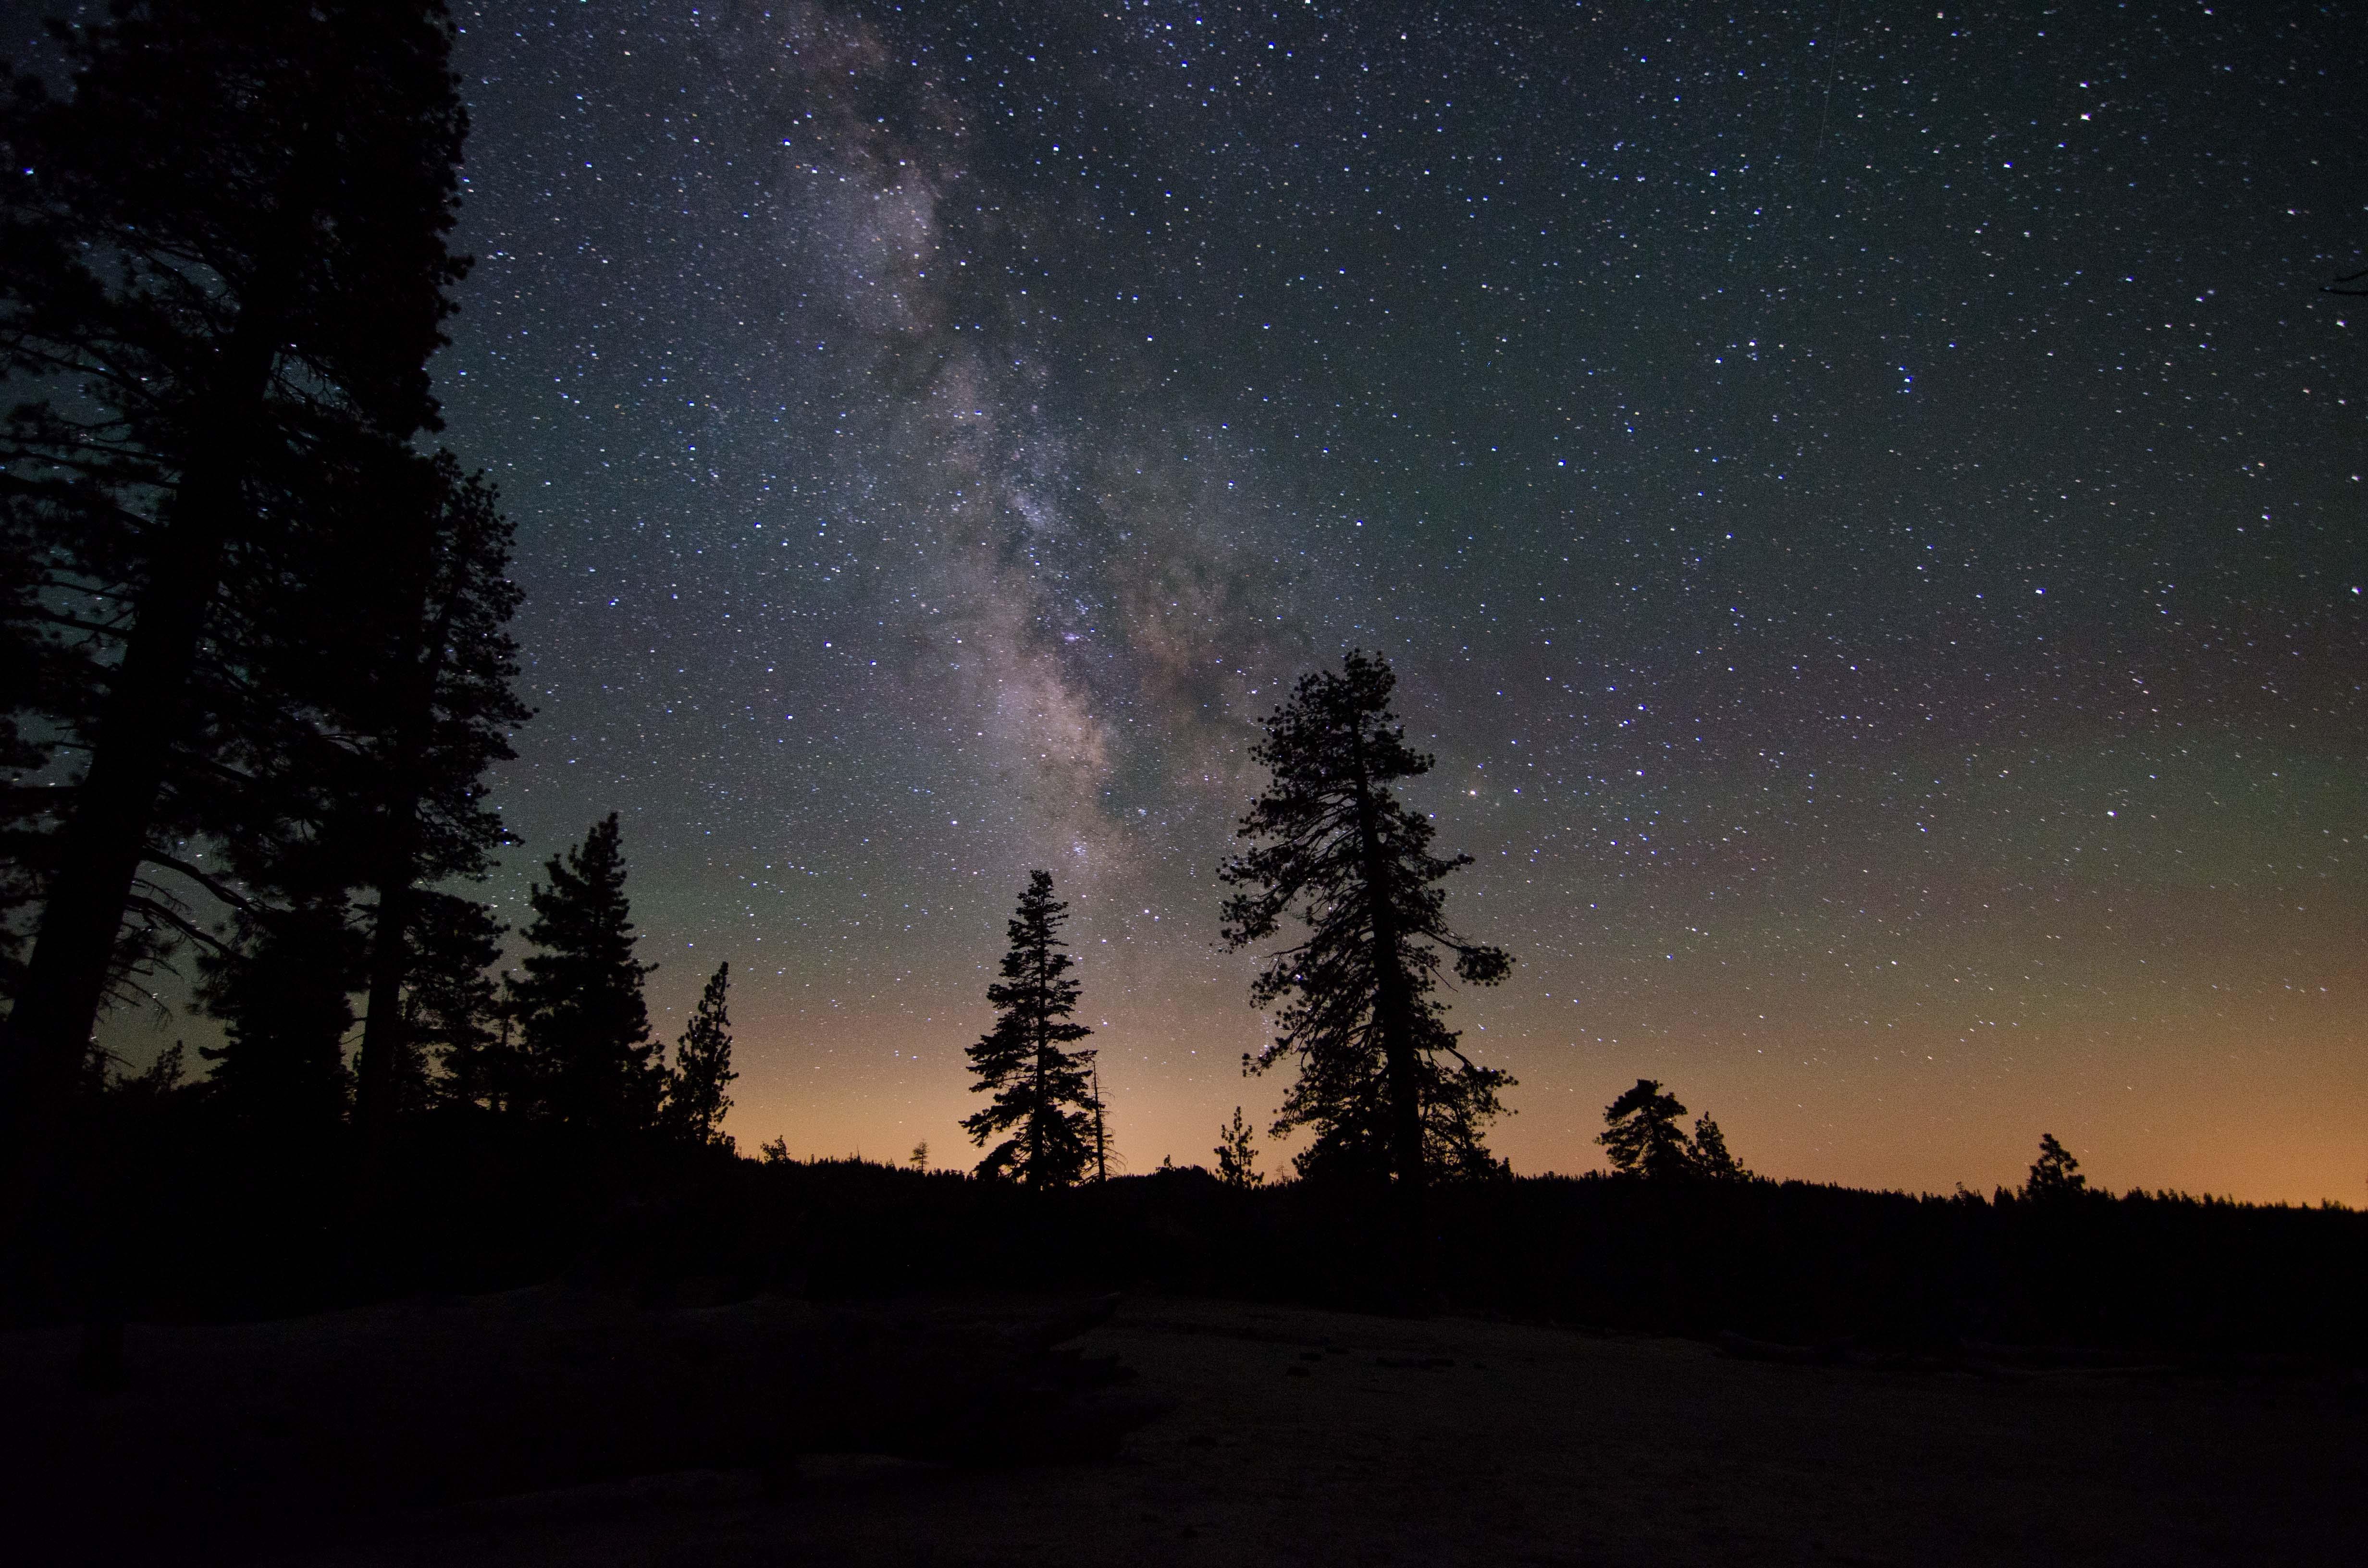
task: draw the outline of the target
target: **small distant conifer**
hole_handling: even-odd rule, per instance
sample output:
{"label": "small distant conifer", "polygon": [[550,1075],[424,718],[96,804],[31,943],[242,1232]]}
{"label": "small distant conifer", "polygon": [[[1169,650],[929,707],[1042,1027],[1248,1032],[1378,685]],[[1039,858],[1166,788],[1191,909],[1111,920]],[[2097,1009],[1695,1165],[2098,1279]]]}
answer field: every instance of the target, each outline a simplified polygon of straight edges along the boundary
{"label": "small distant conifer", "polygon": [[1220,1142],[1213,1151],[1217,1163],[1217,1176],[1225,1186],[1245,1189],[1260,1187],[1265,1176],[1255,1168],[1258,1154],[1252,1129],[1245,1122],[1241,1106],[1235,1108],[1230,1124],[1220,1129]]}
{"label": "small distant conifer", "polygon": [[2022,1196],[2031,1199],[2060,1199],[2082,1192],[2086,1187],[2086,1177],[2078,1173],[2079,1163],[2051,1133],[2043,1133],[2038,1159],[2032,1165]]}
{"label": "small distant conifer", "polygon": [[1696,1174],[1708,1179],[1737,1181],[1749,1179],[1749,1174],[1728,1151],[1719,1126],[1713,1119],[1705,1115],[1697,1119],[1691,1139]]}

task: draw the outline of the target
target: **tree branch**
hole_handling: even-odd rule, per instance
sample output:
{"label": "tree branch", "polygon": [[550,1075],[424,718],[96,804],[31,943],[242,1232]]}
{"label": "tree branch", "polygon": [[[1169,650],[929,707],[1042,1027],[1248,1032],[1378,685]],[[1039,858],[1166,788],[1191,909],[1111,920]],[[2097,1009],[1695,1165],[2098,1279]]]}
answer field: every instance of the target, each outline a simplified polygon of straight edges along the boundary
{"label": "tree branch", "polygon": [[222,903],[243,913],[252,913],[257,906],[254,900],[191,864],[150,846],[143,850],[142,859],[147,862],[180,874],[196,882]]}

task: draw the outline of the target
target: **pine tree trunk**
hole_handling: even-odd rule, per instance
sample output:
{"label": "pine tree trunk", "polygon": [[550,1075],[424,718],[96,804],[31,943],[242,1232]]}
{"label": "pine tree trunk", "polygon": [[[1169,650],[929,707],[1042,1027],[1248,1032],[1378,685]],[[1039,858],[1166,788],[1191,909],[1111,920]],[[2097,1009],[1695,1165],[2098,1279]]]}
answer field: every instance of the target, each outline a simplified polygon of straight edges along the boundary
{"label": "pine tree trunk", "polygon": [[410,926],[416,905],[416,881],[421,826],[419,819],[420,766],[454,608],[448,598],[432,625],[423,626],[434,568],[435,526],[430,517],[421,518],[418,610],[412,619],[422,634],[405,653],[407,687],[402,694],[382,801],[385,841],[377,881],[377,918],[373,933],[369,994],[357,1075],[356,1119],[367,1166],[375,1169],[396,1109],[393,1101],[402,1055],[407,1046],[401,1006],[402,987],[407,976]]}
{"label": "pine tree trunk", "polygon": [[1029,1125],[1030,1159],[1029,1186],[1041,1191],[1045,1182],[1042,1161],[1043,1122],[1047,1112],[1045,1075],[1046,1036],[1050,1021],[1041,999],[1047,984],[1045,955],[1039,951],[1037,980],[1039,997],[1034,1061],[1034,1100]]}
{"label": "pine tree trunk", "polygon": [[1390,897],[1389,866],[1380,838],[1378,814],[1370,787],[1360,721],[1352,736],[1358,827],[1372,939],[1376,1019],[1382,1037],[1391,1105],[1391,1163],[1396,1180],[1391,1199],[1398,1238],[1399,1278],[1396,1289],[1401,1311],[1426,1312],[1435,1293],[1430,1247],[1418,1070],[1407,988],[1399,956],[1400,938]]}
{"label": "pine tree trunk", "polygon": [[0,1127],[18,1199],[30,1196],[17,1183],[54,1180],[42,1149],[58,1126],[86,1053],[104,994],[118,935],[174,748],[186,728],[188,692],[241,505],[239,448],[258,425],[279,335],[277,311],[249,308],[226,345],[221,397],[194,400],[216,416],[164,515],[158,545],[94,741],[90,767],[65,828],[17,1004],[7,1021],[5,1064],[0,1064]]}
{"label": "pine tree trunk", "polygon": [[1418,1074],[1405,978],[1399,960],[1399,937],[1389,896],[1388,867],[1380,840],[1378,815],[1369,787],[1360,725],[1353,736],[1357,820],[1372,941],[1376,1019],[1382,1037],[1391,1102],[1391,1162],[1400,1186],[1411,1194],[1425,1186]]}
{"label": "pine tree trunk", "polygon": [[5,1119],[12,1159],[22,1160],[54,1129],[87,1052],[120,926],[175,740],[181,731],[187,693],[223,556],[222,508],[185,484],[106,704],[90,766],[67,824],[18,1001],[8,1021]]}
{"label": "pine tree trunk", "polygon": [[402,987],[407,977],[410,927],[416,903],[414,875],[417,826],[416,807],[408,801],[401,802],[387,827],[390,844],[378,885],[366,1016],[357,1073],[356,1120],[366,1161],[374,1162],[381,1153],[396,1108],[393,1103],[400,1057],[407,1044],[401,1006]]}
{"label": "pine tree trunk", "polygon": [[120,1386],[122,1372],[116,1223],[90,1149],[76,1136],[74,1102],[110,971],[118,934],[146,840],[223,554],[222,511],[186,485],[107,704],[90,768],[66,827],[20,994],[0,1037],[0,1235],[85,1324],[74,1372],[76,1385],[100,1392]]}
{"label": "pine tree trunk", "polygon": [[1096,1179],[1098,1185],[1107,1184],[1107,1153],[1104,1108],[1099,1092],[1098,1065],[1092,1079],[1092,1092],[1094,1098],[1094,1120]]}

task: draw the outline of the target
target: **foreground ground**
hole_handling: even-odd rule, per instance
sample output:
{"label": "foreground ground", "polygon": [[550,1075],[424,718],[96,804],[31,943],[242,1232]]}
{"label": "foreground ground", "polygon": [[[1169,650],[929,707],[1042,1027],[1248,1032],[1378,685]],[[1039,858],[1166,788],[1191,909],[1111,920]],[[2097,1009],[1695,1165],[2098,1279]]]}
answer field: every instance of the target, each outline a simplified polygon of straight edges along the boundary
{"label": "foreground ground", "polygon": [[2211,1376],[2138,1369],[1990,1374],[1934,1368],[1785,1365],[1732,1358],[1701,1344],[1445,1319],[1418,1322],[1187,1300],[1136,1298],[1081,1342],[1093,1354],[1120,1356],[1176,1406],[1106,1463],[978,1471],[841,1455],[810,1459],[787,1485],[746,1472],[682,1473],[416,1513],[271,1558],[287,1568],[394,1568],[397,1564],[766,1564],[1063,1565],[1436,1564],[2356,1562],[2368,1531],[2368,1413],[2357,1385],[2322,1376]]}

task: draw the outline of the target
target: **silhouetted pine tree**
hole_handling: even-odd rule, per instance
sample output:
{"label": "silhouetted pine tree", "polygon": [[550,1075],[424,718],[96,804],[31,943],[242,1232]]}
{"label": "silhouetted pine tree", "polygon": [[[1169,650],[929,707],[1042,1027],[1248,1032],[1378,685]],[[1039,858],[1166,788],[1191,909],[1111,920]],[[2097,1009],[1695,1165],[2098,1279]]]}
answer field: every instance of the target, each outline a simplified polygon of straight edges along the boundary
{"label": "silhouetted pine tree", "polygon": [[1605,1109],[1606,1131],[1598,1138],[1616,1173],[1664,1179],[1688,1177],[1696,1172],[1695,1152],[1679,1122],[1687,1108],[1656,1080],[1641,1078]]}
{"label": "silhouetted pine tree", "polygon": [[[406,529],[390,581],[397,585],[370,664],[381,676],[358,707],[358,728],[368,730],[368,881],[374,892],[367,1013],[358,1074],[358,1119],[369,1142],[383,1136],[385,1119],[406,1099],[397,1084],[420,1060],[405,1032],[416,1009],[404,1001],[406,985],[427,951],[421,940],[423,885],[486,875],[492,848],[511,839],[484,800],[486,770],[513,756],[507,733],[531,713],[512,693],[518,650],[507,629],[521,596],[507,577],[512,531],[482,476],[462,477],[450,454],[438,454],[423,473],[427,526]],[[448,1006],[459,994],[445,983],[439,1000]]]}
{"label": "silhouetted pine tree", "polygon": [[522,934],[541,950],[525,956],[509,985],[509,1004],[518,1023],[525,1084],[511,1091],[515,1108],[612,1139],[649,1131],[655,1123],[665,1083],[659,1048],[650,1035],[642,983],[655,966],[636,961],[617,814],[592,826],[583,844],[545,863],[550,884],[530,887],[529,902],[536,916]]}
{"label": "silhouetted pine tree", "polygon": [[2051,1133],[2043,1133],[2039,1156],[2031,1166],[2021,1195],[2028,1199],[2056,1199],[2080,1194],[2086,1188],[2086,1177],[2078,1173],[2079,1163]]}
{"label": "silhouetted pine tree", "polygon": [[1493,985],[1510,970],[1503,949],[1463,941],[1444,922],[1442,879],[1471,858],[1438,858],[1429,850],[1434,830],[1427,818],[1398,802],[1391,785],[1429,771],[1433,759],[1410,750],[1388,705],[1395,679],[1384,661],[1351,651],[1341,672],[1304,676],[1287,702],[1264,721],[1266,738],[1252,754],[1272,771],[1271,784],[1239,825],[1238,837],[1264,841],[1220,868],[1224,881],[1247,890],[1225,901],[1224,937],[1236,949],[1269,937],[1294,909],[1309,928],[1307,939],[1275,954],[1252,987],[1258,1006],[1291,998],[1281,1013],[1281,1035],[1245,1065],[1258,1072],[1296,1058],[1300,1070],[1273,1131],[1315,1127],[1317,1141],[1299,1163],[1303,1176],[1387,1176],[1417,1190],[1431,1171],[1487,1163],[1478,1131],[1501,1110],[1498,1092],[1513,1080],[1463,1056],[1433,995],[1445,950],[1466,983]]}
{"label": "silhouetted pine tree", "polygon": [[461,266],[447,253],[464,121],[449,65],[451,25],[434,0],[125,0],[105,23],[64,34],[74,81],[63,100],[21,78],[0,114],[0,367],[25,399],[0,437],[0,461],[19,483],[8,494],[47,547],[59,605],[79,609],[83,680],[58,703],[88,753],[53,847],[38,932],[0,1052],[0,1137],[15,1160],[33,1130],[53,1127],[83,1059],[124,916],[171,778],[197,778],[237,745],[209,700],[235,683],[206,683],[202,666],[237,660],[220,614],[226,591],[277,572],[279,546],[308,526],[327,483],[317,455],[342,441],[398,445],[436,420],[426,368]]}
{"label": "silhouetted pine tree", "polygon": [[1230,1125],[1220,1128],[1220,1142],[1212,1152],[1217,1162],[1216,1172],[1219,1181],[1229,1187],[1246,1189],[1262,1186],[1265,1177],[1256,1168],[1258,1152],[1252,1129],[1245,1122],[1241,1107],[1236,1106]]}
{"label": "silhouetted pine tree", "polygon": [[1051,873],[1034,870],[1007,929],[1010,949],[1000,964],[1001,983],[990,985],[986,995],[999,1014],[994,1028],[966,1051],[976,1076],[973,1092],[992,1092],[993,1102],[962,1123],[974,1143],[984,1145],[992,1135],[1019,1130],[983,1161],[981,1171],[1008,1170],[1032,1187],[1076,1184],[1093,1161],[1091,1117],[1099,1109],[1089,1082],[1087,1054],[1062,1049],[1091,1035],[1092,1029],[1071,1021],[1081,985],[1068,975],[1076,961],[1059,944],[1068,905],[1053,899]]}
{"label": "silhouetted pine tree", "polygon": [[1728,1150],[1718,1124],[1705,1114],[1696,1119],[1691,1139],[1694,1168],[1697,1175],[1713,1180],[1748,1180],[1751,1174],[1736,1161]]}
{"label": "silhouetted pine tree", "polygon": [[722,1119],[732,1104],[725,1086],[738,1076],[731,1065],[732,1041],[727,1006],[728,962],[720,964],[707,984],[676,1048],[674,1063],[666,1070],[663,1120],[671,1134],[695,1145],[729,1141],[720,1131]]}

